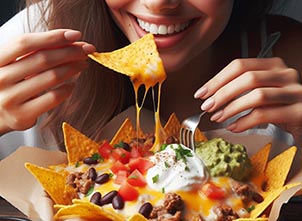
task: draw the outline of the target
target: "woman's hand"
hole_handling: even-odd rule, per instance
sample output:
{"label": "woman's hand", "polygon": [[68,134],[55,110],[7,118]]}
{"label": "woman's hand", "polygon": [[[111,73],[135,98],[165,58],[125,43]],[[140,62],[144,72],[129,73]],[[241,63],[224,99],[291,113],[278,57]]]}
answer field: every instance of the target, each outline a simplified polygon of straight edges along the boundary
{"label": "woman's hand", "polygon": [[33,126],[39,116],[53,108],[65,100],[71,93],[73,87],[72,78],[77,74],[87,67],[87,55],[95,51],[94,46],[84,42],[78,42],[81,37],[81,32],[70,30],[55,30],[46,32],[26,34],[0,47],[0,134],[10,131],[17,130],[24,130]]}
{"label": "woman's hand", "polygon": [[299,80],[299,73],[295,70],[287,67],[280,58],[272,58],[256,59],[239,59],[235,60],[228,65],[219,73],[196,92],[194,98],[206,99],[201,107],[202,110],[213,113],[210,120],[218,122],[223,122],[231,117],[244,111],[251,110],[248,113],[229,125],[227,129],[234,132],[241,132],[248,129],[263,123],[273,123],[278,125],[289,132],[295,134],[297,130],[301,133],[302,127],[302,86]]}

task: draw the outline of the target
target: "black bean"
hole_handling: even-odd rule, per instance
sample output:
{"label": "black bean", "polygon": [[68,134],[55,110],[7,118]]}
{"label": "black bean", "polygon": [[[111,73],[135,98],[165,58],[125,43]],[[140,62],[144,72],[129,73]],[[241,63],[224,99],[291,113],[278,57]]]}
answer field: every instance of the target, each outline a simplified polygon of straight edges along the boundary
{"label": "black bean", "polygon": [[97,192],[96,192],[91,196],[90,201],[91,202],[97,205],[101,205],[101,200],[100,202],[101,198],[101,193]]}
{"label": "black bean", "polygon": [[88,177],[93,181],[95,181],[97,177],[97,173],[95,169],[96,168],[91,167],[88,172]]}
{"label": "black bean", "polygon": [[119,210],[124,208],[124,204],[125,204],[123,199],[118,193],[117,195],[113,197],[112,202],[112,204],[113,208]]}
{"label": "black bean", "polygon": [[147,219],[148,219],[153,209],[153,207],[151,203],[147,202],[145,203],[140,207],[139,212],[141,214]]}
{"label": "black bean", "polygon": [[91,157],[88,157],[84,159],[83,162],[88,165],[97,164],[98,162],[99,161]]}
{"label": "black bean", "polygon": [[123,142],[122,144],[122,148],[129,152],[131,151],[131,146],[127,143]]}
{"label": "black bean", "polygon": [[263,202],[264,198],[262,197],[263,196],[256,192],[253,192],[252,198],[255,202],[259,203]]}
{"label": "black bean", "polygon": [[112,191],[111,191],[102,197],[101,201],[100,199],[101,205],[109,204],[112,203],[113,198],[119,193],[115,190],[114,190]]}
{"label": "black bean", "polygon": [[102,174],[96,177],[95,182],[98,184],[103,184],[109,181],[110,177],[111,176],[107,173],[103,173],[105,174]]}

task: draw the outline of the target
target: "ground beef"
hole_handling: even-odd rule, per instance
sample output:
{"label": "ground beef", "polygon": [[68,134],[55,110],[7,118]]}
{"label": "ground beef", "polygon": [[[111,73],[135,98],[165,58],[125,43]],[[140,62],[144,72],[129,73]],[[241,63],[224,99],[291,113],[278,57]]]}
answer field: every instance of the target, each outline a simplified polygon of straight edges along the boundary
{"label": "ground beef", "polygon": [[73,172],[75,173],[70,173],[67,177],[66,183],[76,189],[77,192],[82,192],[80,193],[86,194],[91,187],[94,183],[90,177],[89,179],[89,175],[88,172],[82,173],[84,172]]}
{"label": "ground beef", "polygon": [[214,207],[213,211],[216,215],[217,217],[216,221],[231,221],[236,219],[240,217],[233,211],[231,207],[225,204],[222,204],[215,207]]}
{"label": "ground beef", "polygon": [[155,206],[152,211],[149,218],[150,221],[179,221],[183,220],[184,204],[184,203],[180,196],[175,193],[166,193],[163,205],[159,206]]}
{"label": "ground beef", "polygon": [[262,202],[263,201],[263,197],[253,189],[250,185],[243,183],[235,181],[232,182],[232,187],[236,194],[240,197],[243,202],[247,204],[248,203],[253,200],[254,201],[258,203]]}

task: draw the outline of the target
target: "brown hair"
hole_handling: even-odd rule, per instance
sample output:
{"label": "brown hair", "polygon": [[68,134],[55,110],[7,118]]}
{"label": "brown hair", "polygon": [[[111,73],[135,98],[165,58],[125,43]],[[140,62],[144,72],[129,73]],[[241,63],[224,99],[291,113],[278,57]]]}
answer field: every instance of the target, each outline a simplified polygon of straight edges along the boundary
{"label": "brown hair", "polygon": [[[114,116],[131,105],[133,105],[134,99],[132,86],[128,78],[122,75],[118,74],[95,63],[91,62],[87,71],[83,72],[77,81],[76,86],[73,93],[69,99],[51,111],[50,112],[45,124],[52,132],[60,148],[64,150],[63,139],[61,129],[62,122],[67,122],[94,140],[98,140],[101,128]],[[40,6],[42,15],[45,15],[46,10],[49,10],[49,16],[40,21],[46,23],[49,29],[64,28],[68,28],[81,31],[83,35],[83,40],[95,45],[99,52],[110,51],[119,48],[129,43],[123,34],[116,25],[110,15],[110,12],[104,0],[48,0],[49,4]],[[238,2],[255,2],[248,0],[236,0],[234,8],[237,12],[241,10],[238,6]],[[41,2],[38,0],[26,0],[27,6],[33,3]],[[234,18],[234,23],[237,20],[238,12]]]}
{"label": "brown hair", "polygon": [[[94,62],[90,62],[89,68],[81,74],[76,83],[75,88],[70,98],[54,109],[49,112],[49,115],[44,125],[50,129],[54,136],[60,148],[64,149],[61,127],[63,121],[67,122],[85,134],[93,139],[98,140],[101,128],[113,117],[126,108],[133,104],[134,99],[131,84],[128,78],[122,75],[114,73],[110,70],[99,65]],[[109,11],[104,1],[100,0],[51,0],[48,5],[44,5],[40,8],[43,12],[49,8],[49,16],[41,22],[46,22],[49,29],[64,28],[68,28],[78,30],[82,32],[83,40],[95,45],[98,51],[111,51],[121,47],[129,43],[117,27],[109,14]],[[30,4],[37,1],[26,1]]]}

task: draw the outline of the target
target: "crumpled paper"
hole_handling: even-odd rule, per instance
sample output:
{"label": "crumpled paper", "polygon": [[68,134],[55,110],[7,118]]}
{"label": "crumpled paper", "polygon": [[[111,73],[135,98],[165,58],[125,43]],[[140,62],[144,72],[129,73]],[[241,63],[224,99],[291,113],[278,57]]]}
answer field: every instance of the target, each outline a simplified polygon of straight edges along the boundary
{"label": "crumpled paper", "polygon": [[[53,165],[67,162],[66,154],[59,151],[50,151],[33,147],[20,147],[18,150],[0,162],[0,177],[2,177],[0,184],[0,195],[27,216],[34,221],[53,221],[53,202],[48,197],[34,177],[24,168],[24,163],[28,162],[45,167],[49,165]],[[233,143],[241,143],[245,145],[249,154],[251,155],[258,151],[263,146],[269,142],[273,142],[272,153],[271,158],[285,150],[288,146],[267,136],[259,134],[234,134],[224,130],[216,130],[207,133],[208,138],[217,137],[221,137]],[[113,119],[103,130],[103,137],[110,140],[126,117],[131,119],[135,119],[135,112],[134,108],[130,108]],[[272,207],[269,219],[271,221],[275,221],[279,215],[282,204],[287,202],[292,196],[302,189],[302,186],[297,186],[282,193],[280,197],[275,201]],[[302,173],[301,166],[302,158],[301,149],[299,147],[289,174],[287,183],[298,182],[302,182]],[[154,129],[149,125],[154,125],[152,112],[142,111],[142,128],[145,131]],[[72,219],[72,221],[81,220],[79,219]]]}

